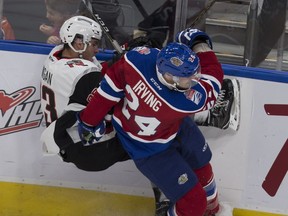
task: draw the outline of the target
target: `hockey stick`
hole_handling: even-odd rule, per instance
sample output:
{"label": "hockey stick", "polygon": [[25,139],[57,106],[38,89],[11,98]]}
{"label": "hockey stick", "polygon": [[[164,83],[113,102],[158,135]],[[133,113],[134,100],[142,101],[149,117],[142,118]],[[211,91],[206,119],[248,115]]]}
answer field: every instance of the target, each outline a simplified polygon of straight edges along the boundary
{"label": "hockey stick", "polygon": [[[237,3],[241,2],[242,1],[232,0],[211,0],[199,13],[198,15],[193,21],[190,25],[190,27],[194,27],[199,21],[209,10],[216,2],[216,1],[218,2],[222,2]],[[245,2],[243,3],[241,4],[248,4]]]}
{"label": "hockey stick", "polygon": [[198,15],[193,21],[190,25],[190,27],[194,27],[199,21],[202,17],[203,19],[203,17],[214,4],[217,0],[212,0],[204,7],[206,8],[204,8],[200,11]]}
{"label": "hockey stick", "polygon": [[100,14],[94,14],[93,12],[93,8],[91,3],[90,0],[82,0],[82,1],[86,8],[89,12],[94,20],[100,25],[102,30],[107,38],[108,38],[109,42],[113,45],[114,49],[120,54],[124,53],[121,47],[118,42],[114,39],[113,38],[110,33],[109,29],[99,15]]}
{"label": "hockey stick", "polygon": [[133,0],[134,4],[135,4],[139,11],[145,19],[146,18],[149,16],[145,9],[139,0]]}

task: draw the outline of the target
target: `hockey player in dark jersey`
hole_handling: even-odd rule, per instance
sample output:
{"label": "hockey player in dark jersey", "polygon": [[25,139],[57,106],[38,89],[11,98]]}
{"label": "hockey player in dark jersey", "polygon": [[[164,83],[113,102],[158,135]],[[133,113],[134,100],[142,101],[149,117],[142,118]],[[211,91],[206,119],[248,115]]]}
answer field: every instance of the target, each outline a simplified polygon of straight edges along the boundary
{"label": "hockey player in dark jersey", "polygon": [[113,125],[122,144],[141,172],[165,193],[166,197],[174,204],[169,208],[168,215],[211,215],[217,212],[219,208],[216,185],[210,161],[212,154],[202,134],[195,123],[187,116],[212,108],[220,91],[223,78],[223,71],[212,49],[211,40],[206,33],[194,29],[189,31],[188,46],[178,43],[171,43],[161,50],[144,47],[138,47],[127,53],[108,70],[96,92],[86,108],[77,115],[79,123],[79,133],[83,143],[91,142],[95,139],[101,138],[94,134],[96,125],[99,125],[104,117],[113,106]]}
{"label": "hockey player in dark jersey", "polygon": [[[102,36],[102,31],[98,23],[84,16],[75,16],[65,22],[62,26],[60,32],[61,39],[64,44],[56,46],[51,52],[45,62],[42,73],[41,88],[41,106],[48,128],[43,132],[42,137],[47,153],[60,154],[65,162],[72,162],[80,169],[88,171],[98,171],[106,169],[118,161],[123,161],[129,159],[129,157],[120,144],[115,136],[115,132],[109,120],[109,115],[106,116],[106,132],[103,139],[99,142],[95,141],[98,145],[83,146],[78,136],[77,127],[73,127],[76,122],[75,112],[84,108],[97,88],[99,83],[102,78],[101,71],[102,67],[95,57],[95,55],[98,51],[98,45]],[[98,132],[105,132],[105,124],[102,122]],[[65,129],[72,127],[69,131]]]}

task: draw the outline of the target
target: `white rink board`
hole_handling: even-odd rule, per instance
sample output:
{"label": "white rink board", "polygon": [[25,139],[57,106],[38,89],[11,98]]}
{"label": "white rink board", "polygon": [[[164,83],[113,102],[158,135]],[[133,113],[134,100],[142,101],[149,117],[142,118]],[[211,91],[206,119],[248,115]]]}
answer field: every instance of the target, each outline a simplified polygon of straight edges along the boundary
{"label": "white rink board", "polygon": [[[4,96],[0,96],[1,109],[0,122],[0,181],[7,181],[88,189],[121,193],[126,194],[146,196],[153,196],[149,181],[138,172],[131,161],[118,163],[107,170],[100,172],[87,172],[79,170],[71,164],[64,163],[56,156],[48,157],[42,155],[40,135],[44,128],[40,123],[42,119],[40,111],[40,76],[45,55],[5,51],[0,49],[0,63],[1,67],[0,80],[0,91]],[[241,87],[241,125],[237,132],[230,130],[222,130],[215,128],[201,128],[213,152],[212,166],[213,166],[220,196],[220,200],[228,202],[234,207],[279,213],[288,213],[287,198],[288,178],[284,177],[275,195],[271,196],[263,189],[262,184],[272,165],[287,139],[288,116],[277,116],[267,115],[264,109],[264,104],[288,104],[288,83],[267,81],[242,77],[238,77]],[[30,95],[14,106],[7,101],[24,90],[31,90]],[[282,166],[288,170],[288,162]]]}
{"label": "white rink board", "polygon": [[[288,116],[272,116],[267,115],[264,109],[264,104],[288,104],[288,97],[285,93],[288,89],[288,85],[284,83],[280,83],[244,78],[238,78],[241,86],[241,109],[240,128],[236,133],[230,129],[226,130],[222,130],[214,128],[201,127],[213,153],[212,163],[214,170],[221,199],[233,203],[233,206],[240,208],[259,210],[280,213],[288,213],[287,200],[287,192],[288,180],[287,175],[283,180],[275,196],[270,196],[262,187],[263,182],[277,156],[287,140]],[[287,164],[283,164],[288,170],[288,154],[287,157]]]}

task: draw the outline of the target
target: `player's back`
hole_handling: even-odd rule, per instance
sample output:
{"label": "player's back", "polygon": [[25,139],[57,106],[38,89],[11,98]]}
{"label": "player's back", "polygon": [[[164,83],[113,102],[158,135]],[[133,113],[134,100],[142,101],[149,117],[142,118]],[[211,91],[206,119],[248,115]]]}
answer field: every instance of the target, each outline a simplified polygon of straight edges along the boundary
{"label": "player's back", "polygon": [[69,101],[69,98],[73,92],[76,85],[80,78],[84,75],[88,73],[93,71],[97,71],[96,67],[92,62],[79,58],[75,59],[59,58],[58,54],[61,52],[62,46],[54,47],[49,56],[46,60],[42,71],[41,88],[41,107],[45,117],[46,122],[48,125],[53,121],[59,118],[62,114]]}
{"label": "player's back", "polygon": [[[160,143],[163,148],[163,144],[168,144],[176,135],[183,118],[202,109],[205,104],[205,94],[201,86],[197,87],[192,92],[188,91],[193,95],[188,97],[186,93],[173,90],[162,84],[157,75],[156,66],[156,58],[159,50],[142,47],[130,52],[125,55],[125,62],[123,59],[123,72],[124,80],[121,86],[124,88],[125,96],[115,107],[114,112],[115,127],[118,132],[123,134],[123,137],[131,137],[131,142],[128,140],[122,140],[128,150],[135,145],[135,139],[139,142],[139,148],[147,149]],[[113,80],[116,84],[118,86],[117,81]]]}

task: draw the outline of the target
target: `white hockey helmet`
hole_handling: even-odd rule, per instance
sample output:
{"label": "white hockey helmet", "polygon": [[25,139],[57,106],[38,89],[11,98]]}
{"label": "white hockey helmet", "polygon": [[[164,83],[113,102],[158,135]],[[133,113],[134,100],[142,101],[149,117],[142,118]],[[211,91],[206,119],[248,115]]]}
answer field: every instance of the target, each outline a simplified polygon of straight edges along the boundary
{"label": "white hockey helmet", "polygon": [[[101,40],[102,35],[102,31],[100,26],[98,23],[91,19],[87,17],[83,16],[74,16],[64,22],[60,29],[60,30],[59,34],[62,42],[68,44],[73,51],[81,53],[85,51],[87,47],[87,44],[93,39]],[[83,49],[81,50],[77,50],[72,46],[72,42],[74,41],[76,35],[81,37],[83,38],[83,42],[85,45]]]}

